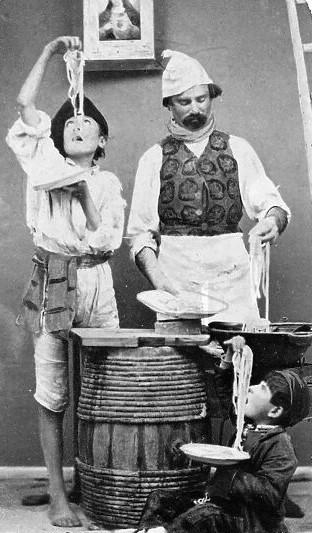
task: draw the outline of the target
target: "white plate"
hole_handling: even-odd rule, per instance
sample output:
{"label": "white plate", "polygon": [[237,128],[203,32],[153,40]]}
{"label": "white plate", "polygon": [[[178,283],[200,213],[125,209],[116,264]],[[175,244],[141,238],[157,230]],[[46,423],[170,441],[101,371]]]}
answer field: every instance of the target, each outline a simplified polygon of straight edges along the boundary
{"label": "white plate", "polygon": [[137,294],[137,299],[142,303],[154,311],[166,315],[173,316],[177,318],[192,319],[201,318],[211,316],[224,310],[227,308],[227,304],[214,297],[210,296],[188,293],[187,292],[181,293],[181,296],[175,296],[166,291],[158,290],[149,290]]}
{"label": "white plate", "polygon": [[51,179],[51,176],[48,176],[47,180],[33,187],[37,191],[44,190],[49,191],[58,188],[67,187],[81,181],[85,178],[87,173],[85,168],[84,170],[77,172],[76,170],[75,172],[71,171],[67,176],[65,175],[59,178],[55,178]]}
{"label": "white plate", "polygon": [[220,465],[231,465],[241,461],[248,460],[251,456],[246,452],[241,451],[234,448],[225,446],[197,443],[191,443],[180,446],[180,449],[191,459],[199,462],[206,463],[217,466]]}

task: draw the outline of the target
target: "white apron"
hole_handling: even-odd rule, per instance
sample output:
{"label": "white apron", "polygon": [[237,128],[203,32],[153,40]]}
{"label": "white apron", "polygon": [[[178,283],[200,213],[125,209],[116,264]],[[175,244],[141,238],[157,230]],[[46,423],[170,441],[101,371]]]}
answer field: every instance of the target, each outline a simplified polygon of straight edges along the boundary
{"label": "white apron", "polygon": [[203,320],[204,324],[217,320],[223,321],[240,322],[260,318],[256,300],[251,291],[249,256],[245,247],[241,232],[214,236],[162,236],[159,258],[159,265],[162,271],[175,285],[180,290],[186,290],[201,294],[210,294],[221,300],[227,304],[227,309],[208,318]]}

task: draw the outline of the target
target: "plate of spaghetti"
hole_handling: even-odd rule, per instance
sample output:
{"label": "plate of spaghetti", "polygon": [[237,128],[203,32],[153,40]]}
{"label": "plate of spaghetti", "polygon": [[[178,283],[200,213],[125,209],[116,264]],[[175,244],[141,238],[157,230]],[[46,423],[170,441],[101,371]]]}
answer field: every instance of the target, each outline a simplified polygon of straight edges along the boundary
{"label": "plate of spaghetti", "polygon": [[189,443],[181,446],[180,450],[184,453],[191,459],[198,462],[205,463],[215,466],[223,465],[223,466],[235,464],[238,462],[249,460],[250,456],[247,452],[242,451],[236,448],[226,446],[198,443]]}
{"label": "plate of spaghetti", "polygon": [[190,319],[207,317],[223,311],[227,308],[227,304],[216,298],[210,295],[206,295],[194,294],[186,291],[176,296],[166,291],[158,290],[149,290],[137,294],[137,300],[144,304],[155,312],[179,318]]}

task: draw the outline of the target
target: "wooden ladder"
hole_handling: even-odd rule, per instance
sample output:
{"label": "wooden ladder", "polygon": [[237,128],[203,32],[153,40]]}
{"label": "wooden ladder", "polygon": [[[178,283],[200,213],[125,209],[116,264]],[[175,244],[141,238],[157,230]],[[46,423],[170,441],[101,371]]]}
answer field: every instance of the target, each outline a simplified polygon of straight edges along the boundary
{"label": "wooden ladder", "polygon": [[305,4],[310,10],[312,15],[312,0],[286,0],[289,21],[295,61],[297,73],[297,78],[299,97],[300,107],[302,116],[306,154],[307,158],[310,193],[312,199],[312,110],[311,97],[304,53],[312,52],[312,43],[302,43],[298,15],[298,11],[297,4]]}

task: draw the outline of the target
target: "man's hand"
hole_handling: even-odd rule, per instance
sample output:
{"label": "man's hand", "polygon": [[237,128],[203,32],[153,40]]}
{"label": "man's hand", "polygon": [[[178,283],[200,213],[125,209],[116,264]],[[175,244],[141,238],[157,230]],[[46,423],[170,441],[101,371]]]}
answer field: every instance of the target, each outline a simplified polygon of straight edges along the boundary
{"label": "man's hand", "polygon": [[157,258],[155,253],[152,249],[148,247],[144,247],[135,257],[135,262],[139,269],[152,285],[154,289],[166,291],[176,296],[178,295],[179,291],[174,285],[163,273],[159,267]]}
{"label": "man's hand", "polygon": [[174,296],[178,296],[180,294],[178,288],[171,282],[166,277],[162,276],[159,282],[157,287],[154,289],[166,291]]}
{"label": "man's hand", "polygon": [[268,216],[257,223],[252,229],[249,233],[249,238],[255,236],[260,237],[262,243],[270,242],[271,243],[275,242],[279,234],[279,230],[274,216]]}
{"label": "man's hand", "polygon": [[81,50],[82,46],[80,38],[77,36],[60,36],[46,45],[45,49],[51,56],[55,54],[64,54],[68,50]]}

